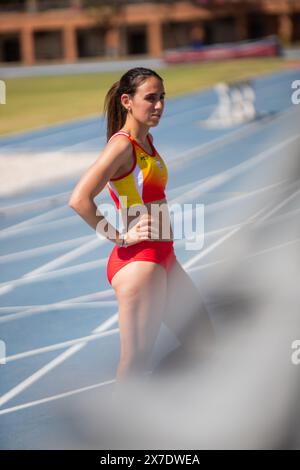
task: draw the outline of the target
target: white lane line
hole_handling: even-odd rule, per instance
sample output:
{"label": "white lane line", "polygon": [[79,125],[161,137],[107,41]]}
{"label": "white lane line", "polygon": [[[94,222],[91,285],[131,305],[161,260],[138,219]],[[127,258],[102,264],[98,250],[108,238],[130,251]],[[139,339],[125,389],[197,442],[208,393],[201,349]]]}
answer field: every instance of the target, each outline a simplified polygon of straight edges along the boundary
{"label": "white lane line", "polygon": [[53,208],[54,204],[58,205],[67,203],[70,196],[70,191],[69,191],[43,197],[36,199],[7,206],[0,207],[0,213],[6,214],[6,216],[11,214],[15,215],[19,213],[23,214],[24,212],[39,209],[44,209],[48,207]]}
{"label": "white lane line", "polygon": [[38,305],[36,304],[32,305],[18,306],[10,306],[0,307],[0,314],[4,312],[5,313],[11,311],[17,311],[21,309],[28,308],[35,308],[48,307],[52,305],[58,305],[72,303],[91,302],[95,300],[99,300],[114,297],[114,293],[113,289],[106,289],[108,290],[96,291],[96,292],[80,296],[69,298],[58,302],[47,304],[42,304]]}
{"label": "white lane line", "polygon": [[54,259],[35,269],[24,275],[27,278],[31,276],[34,276],[41,273],[46,273],[55,269],[87,253],[91,251],[96,247],[102,246],[105,240],[100,240],[95,236],[91,241],[87,242],[72,250]]}
{"label": "white lane line", "polygon": [[69,267],[45,273],[38,274],[10,281],[8,283],[4,283],[0,284],[0,295],[6,293],[5,289],[10,290],[10,287],[14,287],[33,283],[50,279],[55,279],[77,273],[87,271],[92,269],[96,269],[101,266],[104,266],[108,259],[104,258],[102,259],[83,263]]}
{"label": "white lane line", "polygon": [[[2,406],[17,396],[23,391],[29,387],[38,380],[45,375],[79,351],[84,348],[87,343],[83,343],[72,346],[34,373],[14,387],[6,393],[0,397],[0,406]],[[92,332],[92,334],[106,331],[114,325],[118,320],[118,312],[110,317],[96,328]]]}
{"label": "white lane line", "polygon": [[88,386],[77,389],[67,392],[48,397],[38,400],[30,402],[20,405],[13,407],[0,410],[0,415],[2,415],[32,407],[42,404],[48,403],[59,399],[69,397],[76,394],[88,391],[108,385],[115,383],[116,379],[112,379],[107,381]]}
{"label": "white lane line", "polygon": [[[29,211],[41,209],[45,209],[49,208],[51,211],[53,208],[53,206],[63,205],[64,208],[68,203],[71,194],[71,190],[65,192],[30,200],[31,201],[22,202],[18,204],[14,204],[7,206],[0,207],[0,214],[4,214],[7,218],[10,215],[23,214]],[[104,194],[105,199],[109,199],[109,194]]]}
{"label": "white lane line", "polygon": [[[300,238],[293,240],[276,245],[274,245],[271,247],[266,248],[242,257],[241,261],[253,258],[254,257],[274,251],[295,244],[300,243]],[[217,261],[205,264],[188,269],[191,273],[206,269],[216,265],[225,263],[229,261],[229,258],[224,258]]]}
{"label": "white lane line", "polygon": [[97,333],[90,335],[70,340],[64,342],[58,343],[28,351],[27,351],[6,357],[5,361],[8,363],[18,360],[53,351],[60,349],[63,349],[71,345],[84,343],[88,344],[89,342],[93,341],[119,333],[119,328],[115,328],[101,333]]}
{"label": "white lane line", "polygon": [[209,178],[204,177],[179,186],[176,185],[174,188],[170,189],[167,190],[167,194],[169,199],[173,199],[176,196],[177,192],[181,193],[191,189],[194,188],[195,184],[201,184],[207,181]]}
{"label": "white lane line", "polygon": [[205,270],[217,265],[224,263],[226,260],[225,258],[216,261],[204,264],[202,264],[198,266],[189,268],[188,271],[190,273],[196,272],[201,270]]}
{"label": "white lane line", "polygon": [[[251,198],[262,195],[267,192],[272,190],[278,188],[277,193],[279,195],[285,192],[289,184],[286,180],[285,182],[276,183],[269,186],[266,186],[253,191],[246,192],[243,194],[236,195],[236,196],[224,199],[224,200],[209,204],[206,207],[206,214],[211,214],[229,207],[240,202],[243,202],[248,199]],[[283,185],[286,184],[286,186]]]}
{"label": "white lane line", "polygon": [[65,203],[63,206],[56,208],[50,210],[41,214],[28,218],[25,220],[16,224],[11,225],[2,229],[1,232],[4,233],[9,232],[12,230],[17,230],[24,227],[28,227],[29,225],[34,224],[42,223],[46,221],[51,220],[52,217],[56,217],[60,215],[65,213],[68,207]]}
{"label": "white lane line", "polygon": [[[252,227],[251,224],[253,222],[243,221],[236,224],[231,225],[205,232],[205,236],[206,240],[210,238],[225,232],[226,233],[234,229],[239,228],[243,226],[249,225],[249,230],[255,229],[257,227]],[[263,225],[268,225],[275,224],[291,217],[298,215],[300,211],[300,209],[296,209],[286,213],[267,219],[262,222]],[[188,240],[185,238],[175,242],[176,247],[180,248],[185,245]],[[186,270],[190,272],[198,268],[191,268]],[[261,221],[257,220],[256,225],[258,225]],[[208,263],[209,266],[215,263]],[[0,310],[1,313],[1,307]]]}
{"label": "white lane line", "polygon": [[[242,200],[267,192],[276,188],[279,188],[279,193],[287,189],[283,186],[290,183],[287,179],[279,182],[256,189],[252,191],[238,192],[232,197],[228,197],[220,201],[210,203],[205,205],[206,213],[213,212],[228,206],[239,202]],[[183,203],[187,200],[191,200],[191,196],[193,197],[192,202],[198,202],[194,200],[195,195],[202,194],[207,191],[207,188],[202,187],[201,193],[199,194],[200,188],[197,187],[190,191],[186,192],[184,196],[180,196],[176,199],[176,203]],[[217,194],[219,198],[224,195],[231,194],[233,192],[227,192],[223,193],[219,192]],[[211,184],[209,189],[215,189],[218,185]],[[228,177],[232,178],[230,175],[226,177],[226,181],[228,181]],[[225,181],[225,177],[223,176],[223,181]],[[188,212],[191,210],[187,210],[187,214]]]}
{"label": "white lane line", "polygon": [[226,135],[226,140],[220,137],[211,141],[206,144],[204,148],[199,148],[195,147],[189,151],[190,153],[186,155],[183,154],[177,158],[172,160],[168,162],[171,167],[175,169],[183,167],[186,163],[193,160],[208,154],[221,148],[225,145],[236,143],[239,139],[244,138],[248,136],[257,130],[263,130],[262,125],[273,124],[285,117],[287,117],[286,114],[290,114],[294,113],[299,110],[292,109],[292,110],[289,109],[283,113],[285,114],[275,118],[269,120],[265,123],[257,122],[250,124],[245,127],[244,126],[240,129],[231,132]]}
{"label": "white lane line", "polygon": [[206,255],[210,253],[216,248],[222,244],[228,239],[230,238],[243,228],[243,227],[256,220],[261,213],[265,211],[265,208],[262,208],[253,215],[248,218],[247,221],[240,226],[231,230],[226,234],[215,242],[213,243],[207,248],[196,255],[192,257],[186,262],[183,265],[183,269],[187,269],[191,267],[195,264],[201,259],[205,257]]}
{"label": "white lane line", "polygon": [[[207,249],[202,251],[193,257],[188,260],[183,266],[185,269],[190,267],[197,263],[200,259],[204,257],[208,254],[215,248],[224,243],[227,239],[232,237],[232,236],[250,223],[258,224],[263,221],[267,220],[271,215],[275,213],[275,211],[282,207],[288,202],[296,195],[300,192],[300,190],[296,190],[293,194],[285,198],[277,207],[272,209],[268,211],[269,207],[270,206],[266,206],[253,215],[248,218],[247,221],[242,224],[239,227],[235,228],[215,242],[210,245]],[[266,213],[261,217],[259,215],[263,213]]]}
{"label": "white lane line", "polygon": [[267,219],[262,222],[259,221],[258,223],[262,223],[264,225],[270,225],[276,223],[292,216],[295,216],[299,214],[300,210],[300,207],[299,209],[295,209],[293,210],[280,215],[275,216],[268,220],[269,219]]}
{"label": "white lane line", "polygon": [[[262,195],[266,192],[276,189],[277,196],[279,196],[283,193],[290,189],[291,189],[297,185],[299,186],[300,180],[291,183],[289,180],[286,180],[281,182],[275,183],[268,186],[251,191],[236,195],[234,197],[230,197],[218,202],[212,203],[205,205],[205,211],[206,215],[211,214],[229,207],[240,202],[253,197],[256,196]],[[191,210],[190,209],[186,211],[188,215]]]}
{"label": "white lane line", "polygon": [[107,301],[103,299],[102,301],[80,302],[73,302],[75,303],[67,302],[62,302],[50,304],[30,305],[1,307],[0,311],[0,315],[4,318],[4,314],[12,312],[17,312],[22,309],[31,309],[36,313],[44,313],[52,310],[56,310],[60,309],[63,310],[78,309],[82,307],[89,308],[94,308],[94,306],[117,306],[117,300],[111,300]]}
{"label": "white lane line", "polygon": [[[47,275],[51,277],[55,272],[59,275],[58,271],[51,271],[53,268],[58,267],[77,258],[93,249],[97,246],[101,246],[102,244],[108,240],[99,240],[96,236],[93,240],[78,247],[65,254],[61,255],[50,262],[46,263],[38,268],[31,271],[25,274],[18,279],[0,284],[0,295],[3,295],[13,290],[16,286],[24,284],[27,281],[34,281],[38,280],[38,276],[43,276]],[[88,263],[84,263],[79,266],[73,266],[70,268],[64,268],[69,270],[69,272],[74,272],[70,270],[83,269],[84,271],[84,265],[91,265],[96,262],[92,262]],[[101,260],[98,265],[101,266]]]}
{"label": "white lane line", "polygon": [[[118,303],[115,299],[113,288],[86,295],[71,298],[61,301],[53,303],[40,305],[12,306],[0,307],[0,323],[13,319],[17,319],[42,313],[46,313],[52,310],[67,309],[69,304],[72,304],[72,308],[80,308],[84,305],[89,305],[89,308],[94,308],[93,306],[98,304],[98,306],[104,306],[104,307],[113,305],[113,302]],[[109,301],[103,300],[108,298],[112,298],[114,299]],[[4,316],[6,313],[10,313],[10,315]],[[14,315],[10,312],[17,312]]]}
{"label": "white lane line", "polygon": [[207,248],[199,253],[199,254],[192,257],[186,262],[183,264],[183,268],[186,270],[193,266],[195,264],[201,259],[211,252],[220,245],[230,238],[237,232],[242,228],[240,227],[239,227],[232,230],[228,233],[213,243]]}
{"label": "white lane line", "polygon": [[115,294],[113,289],[109,288],[101,291],[92,292],[92,293],[79,296],[75,297],[71,297],[71,298],[60,301],[59,303],[67,303],[72,302],[70,303],[78,302],[98,300],[104,299],[112,297],[115,298]]}
{"label": "white lane line", "polygon": [[227,145],[237,140],[237,138],[242,138],[249,134],[258,129],[262,129],[262,124],[272,124],[277,123],[282,119],[287,117],[287,115],[296,113],[298,111],[297,107],[290,107],[275,118],[269,119],[264,122],[259,121],[255,121],[240,128],[236,130],[229,132],[224,136],[223,135],[217,138],[203,144],[198,145],[176,156],[169,161],[168,164],[171,169],[183,166],[187,161],[192,160],[210,152],[222,146]]}
{"label": "white lane line", "polygon": [[0,256],[0,264],[2,264],[21,260],[55,252],[62,249],[71,248],[78,245],[89,241],[94,239],[95,235],[87,235],[85,236],[77,237],[65,241],[52,243],[47,245],[44,245],[39,247],[28,249]]}
{"label": "white lane line", "polygon": [[24,234],[48,232],[54,229],[69,228],[73,225],[78,225],[78,222],[80,222],[80,218],[76,215],[72,215],[70,216],[55,220],[36,225],[30,226],[21,227],[17,229],[12,229],[8,231],[0,231],[0,239],[5,239],[9,238],[9,239],[13,236],[17,236],[20,234]]}
{"label": "white lane line", "polygon": [[[278,216],[270,218],[272,219],[267,219],[262,222],[259,221],[261,220],[257,220],[256,225],[260,224],[261,223],[264,225],[269,225],[274,224],[285,219],[296,215],[300,213],[300,209],[296,209],[280,215]],[[210,231],[205,234],[206,238],[208,237],[212,237],[221,233],[229,231],[229,230],[249,224],[249,222],[245,221],[247,222],[242,222],[232,225],[213,230]],[[187,241],[185,240],[180,240],[181,243],[185,243]],[[249,229],[252,229],[251,225],[250,225]]]}
{"label": "white lane line", "polygon": [[298,189],[284,200],[282,201],[277,205],[266,215],[261,218],[258,222],[259,224],[264,222],[264,221],[275,213],[291,201],[300,193],[300,189]]}
{"label": "white lane line", "polygon": [[265,150],[254,156],[249,158],[245,161],[226,170],[212,177],[201,185],[198,186],[190,191],[187,192],[181,196],[175,198],[175,202],[179,203],[183,201],[186,197],[194,197],[202,193],[203,190],[207,191],[220,186],[220,184],[223,184],[233,178],[253,168],[257,165],[285,147],[300,139],[300,135],[296,134],[273,146]]}
{"label": "white lane line", "polygon": [[[186,190],[184,193],[180,191],[180,195],[176,197],[172,200],[172,203],[180,203],[184,202],[187,198],[195,198],[195,197],[210,191],[222,185],[229,179],[229,175],[225,173],[231,170],[231,169],[226,170],[226,171],[213,176],[207,179],[200,184],[196,181],[194,181],[193,186],[190,190]],[[236,167],[231,167],[234,168]]]}
{"label": "white lane line", "polygon": [[64,311],[70,310],[83,309],[87,310],[90,309],[94,309],[105,308],[118,305],[116,300],[111,300],[109,301],[80,302],[73,304],[69,303],[49,304],[51,305],[40,306],[29,308],[26,307],[25,310],[15,313],[10,313],[6,316],[2,311],[0,318],[0,324],[21,319],[29,316],[31,317],[38,314],[45,314],[51,311]]}
{"label": "white lane line", "polygon": [[300,238],[297,239],[288,241],[281,244],[276,245],[265,249],[260,250],[254,253],[245,256],[245,259],[250,259],[254,257],[258,256],[286,247],[300,242]]}

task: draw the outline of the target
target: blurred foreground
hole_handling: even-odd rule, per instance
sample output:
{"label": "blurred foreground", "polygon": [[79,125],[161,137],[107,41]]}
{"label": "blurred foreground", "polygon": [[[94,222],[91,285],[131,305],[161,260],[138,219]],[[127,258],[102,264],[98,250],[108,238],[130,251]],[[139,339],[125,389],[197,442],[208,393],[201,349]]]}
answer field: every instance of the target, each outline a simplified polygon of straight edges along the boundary
{"label": "blurred foreground", "polygon": [[[56,412],[64,417],[68,433],[64,428],[64,444],[69,448],[112,449],[300,449],[300,432],[299,419],[300,367],[292,363],[292,342],[300,337],[299,292],[299,218],[293,204],[299,195],[300,167],[298,146],[293,145],[280,164],[274,166],[272,174],[263,175],[263,185],[272,185],[278,176],[286,182],[281,191],[266,195],[263,204],[253,206],[248,215],[249,222],[237,229],[218,251],[218,261],[210,270],[205,296],[207,308],[214,320],[216,344],[203,355],[201,332],[197,327],[199,318],[192,317],[184,328],[189,331],[183,344],[164,357],[143,381],[133,380],[103,399],[80,397],[75,405],[65,404]],[[285,209],[284,215],[278,216],[277,211]],[[174,313],[182,316],[186,313],[182,311]],[[56,444],[49,442],[50,448]]]}

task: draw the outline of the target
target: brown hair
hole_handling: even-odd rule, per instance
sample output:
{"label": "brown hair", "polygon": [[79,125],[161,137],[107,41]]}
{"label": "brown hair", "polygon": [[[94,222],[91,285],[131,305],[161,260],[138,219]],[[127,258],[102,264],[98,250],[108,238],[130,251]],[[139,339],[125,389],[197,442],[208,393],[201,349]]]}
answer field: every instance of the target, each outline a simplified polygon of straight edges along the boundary
{"label": "brown hair", "polygon": [[163,79],[154,71],[150,69],[141,67],[137,67],[127,71],[118,81],[113,84],[106,95],[104,103],[104,113],[107,117],[107,142],[113,134],[122,128],[126,120],[127,110],[122,106],[120,98],[123,93],[134,96],[139,85],[151,76],[155,76],[163,82]]}

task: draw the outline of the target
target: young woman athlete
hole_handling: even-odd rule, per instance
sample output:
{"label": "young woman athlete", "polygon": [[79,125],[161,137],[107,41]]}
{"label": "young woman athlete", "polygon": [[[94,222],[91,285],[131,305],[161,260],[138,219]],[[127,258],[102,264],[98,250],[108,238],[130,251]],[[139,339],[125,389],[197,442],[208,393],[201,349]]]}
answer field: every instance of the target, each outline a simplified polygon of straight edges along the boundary
{"label": "young woman athlete", "polygon": [[[107,263],[107,277],[117,297],[121,346],[119,363],[115,382],[120,383],[134,375],[141,375],[147,371],[152,350],[163,320],[177,335],[182,341],[187,330],[186,323],[199,308],[199,292],[176,258],[174,251],[172,231],[165,192],[168,177],[165,163],[155,148],[149,129],[158,125],[164,109],[164,100],[165,92],[162,78],[155,71],[145,68],[135,68],[128,71],[111,87],[106,96],[104,107],[107,118],[107,144],[97,160],[81,178],[72,193],[69,204],[93,229],[98,230],[115,244]],[[106,187],[121,214],[125,231],[121,233],[100,214],[93,200]],[[209,320],[202,315],[201,322],[197,324],[206,336],[209,328]]]}

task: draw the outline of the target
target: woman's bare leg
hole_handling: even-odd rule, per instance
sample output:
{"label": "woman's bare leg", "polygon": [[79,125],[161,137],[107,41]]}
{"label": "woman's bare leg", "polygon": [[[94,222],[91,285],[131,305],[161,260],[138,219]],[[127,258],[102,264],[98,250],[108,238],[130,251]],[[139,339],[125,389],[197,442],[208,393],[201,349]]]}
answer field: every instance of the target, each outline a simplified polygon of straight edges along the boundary
{"label": "woman's bare leg", "polygon": [[120,361],[118,366],[116,378],[117,382],[121,382],[134,375],[139,375],[144,373],[147,369],[151,355],[161,324],[165,307],[167,288],[167,274],[163,267],[152,262],[144,261],[133,261],[122,268],[113,276],[112,285],[116,293],[119,307],[119,323],[121,344]]}
{"label": "woman's bare leg", "polygon": [[[193,358],[199,357],[211,352],[215,338],[212,323],[202,298],[200,292],[190,277],[177,260],[168,273],[167,280],[167,290],[166,307],[163,318],[163,321],[177,337],[182,345],[173,353],[174,361],[177,354],[178,362],[183,356]],[[171,352],[170,359],[164,360],[164,363],[171,362]]]}

